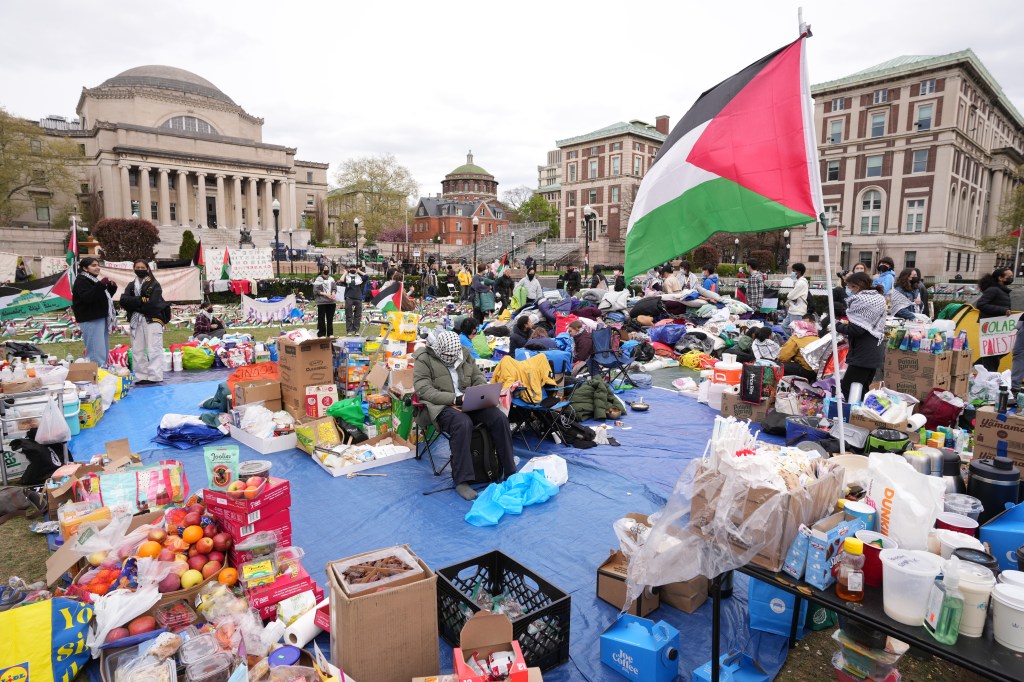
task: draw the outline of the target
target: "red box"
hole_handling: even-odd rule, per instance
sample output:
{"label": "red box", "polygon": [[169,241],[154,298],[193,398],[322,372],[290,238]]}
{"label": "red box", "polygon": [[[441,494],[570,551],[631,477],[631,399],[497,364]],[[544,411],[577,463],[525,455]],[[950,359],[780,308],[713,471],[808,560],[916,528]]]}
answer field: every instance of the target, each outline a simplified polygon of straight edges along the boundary
{"label": "red box", "polygon": [[473,615],[465,624],[460,635],[460,647],[455,648],[453,652],[454,670],[460,682],[486,682],[491,678],[486,675],[477,675],[466,663],[466,659],[477,652],[483,658],[496,651],[510,651],[515,655],[507,680],[511,682],[528,682],[529,675],[527,666],[518,641],[513,638],[513,628],[511,622],[506,615],[480,611]]}
{"label": "red box", "polygon": [[237,525],[245,525],[259,520],[290,506],[291,501],[289,480],[271,477],[269,485],[260,497],[252,500],[231,498],[221,491],[216,491],[208,489],[204,490],[203,497],[209,511],[224,520]]}
{"label": "red box", "polygon": [[[240,552],[232,548],[229,552],[229,557],[231,561],[231,566],[237,567],[251,559],[251,557],[245,556]],[[292,546],[292,535],[290,530],[283,533],[276,533],[278,543],[278,547],[282,548]]]}
{"label": "red box", "polygon": [[282,540],[286,534],[290,538],[292,528],[291,523],[290,512],[287,508],[272,514],[252,523],[242,524],[237,524],[221,517],[216,512],[215,515],[220,523],[221,529],[229,533],[235,543],[259,531],[271,531],[278,535],[279,547],[283,547]]}
{"label": "red box", "polygon": [[[266,622],[277,618],[277,604],[271,604],[257,609],[260,618]],[[313,583],[313,590],[315,598],[319,603],[324,597],[324,591],[315,583]]]}
{"label": "red box", "polygon": [[[314,616],[314,624],[329,633],[331,630],[331,623],[330,604],[328,603],[318,608]],[[318,603],[322,600],[319,598]]]}
{"label": "red box", "polygon": [[272,583],[245,590],[251,606],[255,608],[260,608],[278,603],[283,600],[307,590],[313,589],[316,583],[305,570],[301,569],[297,577],[284,576],[280,577]]}

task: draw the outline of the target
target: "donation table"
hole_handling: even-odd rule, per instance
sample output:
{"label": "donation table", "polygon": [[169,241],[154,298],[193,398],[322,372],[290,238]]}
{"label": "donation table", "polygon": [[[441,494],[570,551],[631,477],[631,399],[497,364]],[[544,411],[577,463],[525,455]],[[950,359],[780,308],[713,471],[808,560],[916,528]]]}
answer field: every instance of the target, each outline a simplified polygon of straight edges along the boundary
{"label": "donation table", "polygon": [[[884,614],[882,587],[867,587],[863,601],[850,603],[838,597],[833,587],[821,590],[781,572],[773,572],[750,564],[736,570],[796,596],[790,632],[790,647],[795,646],[801,598],[821,605],[849,618],[857,620],[910,645],[990,679],[1007,682],[1019,682],[1024,679],[1024,653],[1015,652],[994,641],[989,622],[982,637],[977,638],[959,637],[956,644],[952,646],[942,644],[929,635],[923,626],[910,626],[899,623]],[[719,659],[720,611],[720,576],[710,582],[713,603],[712,662]],[[711,681],[719,681],[719,667],[713,664]]]}

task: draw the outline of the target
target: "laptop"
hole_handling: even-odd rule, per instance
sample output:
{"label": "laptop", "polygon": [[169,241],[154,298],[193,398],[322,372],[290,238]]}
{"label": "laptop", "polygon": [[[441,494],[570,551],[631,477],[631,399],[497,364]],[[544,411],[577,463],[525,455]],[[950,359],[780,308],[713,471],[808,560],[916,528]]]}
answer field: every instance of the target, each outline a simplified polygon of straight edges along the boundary
{"label": "laptop", "polygon": [[499,403],[502,383],[489,383],[481,385],[470,387],[466,389],[463,395],[463,403],[461,408],[463,412],[469,412],[491,407],[496,407]]}

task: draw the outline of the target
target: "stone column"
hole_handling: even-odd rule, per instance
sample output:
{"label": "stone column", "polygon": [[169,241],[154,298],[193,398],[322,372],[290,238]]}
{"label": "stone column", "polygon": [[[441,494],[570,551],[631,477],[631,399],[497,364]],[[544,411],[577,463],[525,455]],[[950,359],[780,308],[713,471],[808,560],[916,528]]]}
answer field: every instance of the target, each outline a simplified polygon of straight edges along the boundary
{"label": "stone column", "polygon": [[225,174],[216,174],[216,217],[217,227],[222,229],[226,227],[226,214],[225,209],[224,184]]}
{"label": "stone column", "polygon": [[170,220],[169,180],[169,169],[163,168],[158,169],[159,174],[158,183],[159,203],[158,208],[159,226],[170,226]]}
{"label": "stone column", "polygon": [[298,221],[298,217],[301,211],[304,207],[299,208],[296,198],[296,188],[294,178],[289,178],[288,183],[289,206],[290,212],[290,229],[297,229],[299,226]]}
{"label": "stone column", "polygon": [[989,197],[988,204],[989,208],[987,224],[982,229],[982,235],[990,236],[996,234],[998,230],[999,220],[999,216],[1003,195],[1004,173],[1002,169],[996,169],[992,175],[989,187]]}
{"label": "stone column", "polygon": [[247,191],[247,215],[246,226],[250,231],[257,228],[259,222],[257,216],[257,179],[254,177],[249,177]]}
{"label": "stone column", "polygon": [[233,178],[233,195],[232,199],[233,203],[232,210],[232,229],[239,229],[242,224],[242,180],[241,176],[235,175]]}
{"label": "stone column", "polygon": [[288,200],[289,194],[287,190],[287,180],[277,180],[277,199],[280,205],[279,222],[281,232],[286,231],[289,225],[288,218],[289,213],[288,204]]}
{"label": "stone column", "polygon": [[139,218],[145,220],[152,220],[151,215],[151,205],[152,201],[151,197],[150,178],[150,174],[151,168],[143,166],[139,170],[139,185],[140,193]]}
{"label": "stone column", "polygon": [[266,177],[263,181],[263,205],[261,227],[264,229],[273,228],[273,223],[272,205],[273,199],[273,190],[274,180]]}
{"label": "stone column", "polygon": [[178,207],[178,224],[186,228],[190,226],[189,203],[189,192],[188,173],[180,168],[177,172],[177,178],[176,191]]}
{"label": "stone column", "polygon": [[121,206],[123,217],[130,218],[131,214],[131,202],[130,179],[130,167],[126,164],[120,165],[121,181]]}
{"label": "stone column", "polygon": [[206,173],[200,172],[197,175],[196,223],[197,227],[207,221]]}
{"label": "stone column", "polygon": [[119,185],[115,185],[113,177],[113,166],[107,163],[103,163],[100,168],[101,174],[101,187],[103,199],[103,212],[105,216],[113,217],[118,213]]}

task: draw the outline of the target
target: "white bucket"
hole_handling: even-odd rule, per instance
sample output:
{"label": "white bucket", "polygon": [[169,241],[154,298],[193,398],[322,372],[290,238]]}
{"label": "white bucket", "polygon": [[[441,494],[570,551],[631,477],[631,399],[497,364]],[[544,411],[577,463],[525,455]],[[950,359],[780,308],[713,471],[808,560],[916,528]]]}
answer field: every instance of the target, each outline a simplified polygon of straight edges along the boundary
{"label": "white bucket", "polygon": [[182,353],[180,349],[172,352],[172,367],[174,372],[179,372],[183,370],[182,359]]}
{"label": "white bucket", "polygon": [[960,636],[971,637],[980,637],[983,633],[987,615],[991,592],[996,582],[991,570],[983,566],[967,562],[959,562],[959,588],[964,600],[963,610],[959,630]]}
{"label": "white bucket", "polygon": [[942,558],[922,550],[883,549],[880,554],[883,567],[883,605],[885,614],[898,622],[912,626],[923,626],[930,591],[934,581],[942,569]]}
{"label": "white bucket", "polygon": [[730,390],[732,387],[726,384],[716,383],[710,383],[708,390],[708,403],[709,407],[720,411],[722,406],[722,397],[725,392],[736,392]]}
{"label": "white bucket", "polygon": [[163,368],[166,373],[172,371],[172,353],[166,349],[163,353]]}
{"label": "white bucket", "polygon": [[1014,651],[1024,652],[1024,588],[1007,584],[999,584],[992,589],[993,633],[995,640],[1000,644]]}

